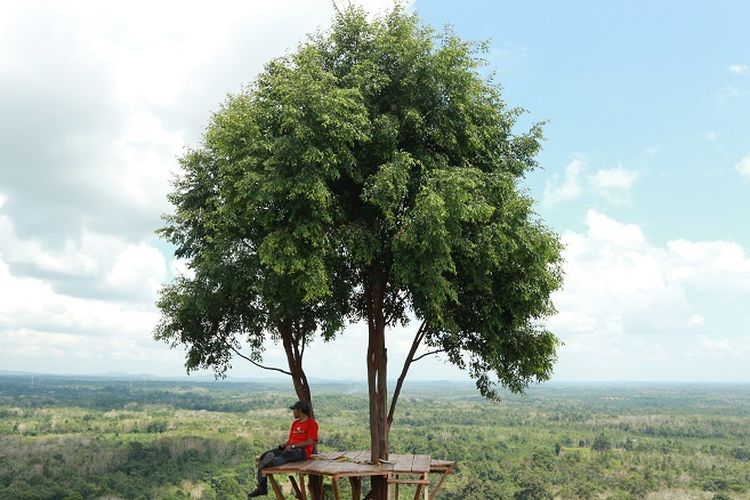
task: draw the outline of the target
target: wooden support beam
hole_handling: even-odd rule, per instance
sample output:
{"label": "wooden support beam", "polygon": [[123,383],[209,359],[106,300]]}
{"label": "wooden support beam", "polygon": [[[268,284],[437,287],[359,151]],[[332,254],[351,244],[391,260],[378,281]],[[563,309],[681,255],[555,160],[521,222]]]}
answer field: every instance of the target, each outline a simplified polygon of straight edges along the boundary
{"label": "wooden support beam", "polygon": [[352,500],[361,500],[361,477],[347,477],[350,483],[352,494]]}
{"label": "wooden support beam", "polygon": [[303,494],[299,487],[295,478],[292,474],[288,476],[293,489],[293,493],[296,499],[300,500],[303,498]]}
{"label": "wooden support beam", "polygon": [[332,477],[332,487],[335,500],[340,500],[340,493],[339,491],[337,479],[334,477]]}
{"label": "wooden support beam", "polygon": [[267,477],[269,481],[276,496],[277,500],[285,500],[282,492],[276,480],[272,474],[268,474]]}
{"label": "wooden support beam", "polygon": [[444,481],[447,476],[452,473],[452,467],[449,466],[440,476],[439,480],[435,486],[432,490],[432,492],[427,500],[434,500]]}

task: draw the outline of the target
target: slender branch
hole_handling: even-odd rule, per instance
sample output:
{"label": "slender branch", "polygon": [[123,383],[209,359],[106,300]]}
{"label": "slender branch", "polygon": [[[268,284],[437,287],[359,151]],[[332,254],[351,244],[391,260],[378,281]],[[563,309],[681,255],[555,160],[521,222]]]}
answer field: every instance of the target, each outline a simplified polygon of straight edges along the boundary
{"label": "slender branch", "polygon": [[431,355],[443,352],[446,350],[442,349],[436,349],[438,350],[431,351],[423,354],[413,359],[412,362],[414,362],[418,361],[423,358],[428,356]]}
{"label": "slender branch", "polygon": [[229,346],[232,351],[239,356],[244,359],[256,366],[263,369],[268,370],[280,372],[290,376],[292,376],[292,373],[279,368],[265,366],[258,363],[247,356],[238,351],[235,347]]}
{"label": "slender branch", "polygon": [[340,10],[335,0],[331,0],[332,5],[334,8],[336,12],[339,17],[342,15]]}
{"label": "slender branch", "polygon": [[394,418],[396,404],[409,368],[414,359],[416,351],[427,332],[427,322],[423,321],[416,333],[409,352],[404,362],[403,368],[398,380],[392,397],[387,419],[387,425],[389,430]]}

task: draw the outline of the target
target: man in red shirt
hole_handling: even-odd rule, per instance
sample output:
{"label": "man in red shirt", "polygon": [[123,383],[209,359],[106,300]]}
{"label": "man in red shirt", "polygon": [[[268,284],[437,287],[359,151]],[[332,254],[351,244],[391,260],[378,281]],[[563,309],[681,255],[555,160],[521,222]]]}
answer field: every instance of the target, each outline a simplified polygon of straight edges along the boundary
{"label": "man in red shirt", "polygon": [[248,498],[252,498],[267,495],[267,478],[261,474],[262,468],[278,466],[289,462],[302,461],[308,459],[312,453],[318,438],[318,424],[309,415],[310,411],[308,404],[302,401],[298,401],[290,407],[295,419],[292,423],[287,441],[276,448],[263,453],[259,459],[257,476],[258,480],[258,485],[254,491],[248,494]]}

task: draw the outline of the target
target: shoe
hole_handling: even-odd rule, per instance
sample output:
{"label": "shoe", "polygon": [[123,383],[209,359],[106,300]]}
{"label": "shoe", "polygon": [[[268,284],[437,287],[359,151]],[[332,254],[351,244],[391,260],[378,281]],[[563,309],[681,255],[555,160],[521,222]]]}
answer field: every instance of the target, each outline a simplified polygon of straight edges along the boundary
{"label": "shoe", "polygon": [[266,496],[267,494],[267,489],[257,488],[246,496],[248,497],[246,498],[253,498],[261,496]]}

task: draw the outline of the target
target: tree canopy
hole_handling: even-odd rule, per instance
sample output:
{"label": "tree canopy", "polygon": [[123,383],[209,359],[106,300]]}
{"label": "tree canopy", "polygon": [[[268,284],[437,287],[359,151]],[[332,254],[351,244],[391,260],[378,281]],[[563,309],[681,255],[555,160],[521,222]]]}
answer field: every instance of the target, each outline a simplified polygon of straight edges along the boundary
{"label": "tree canopy", "polygon": [[448,28],[440,34],[399,8],[374,19],[354,7],[337,14],[330,30],[313,35],[290,54],[269,62],[253,82],[227,100],[212,118],[200,145],[180,159],[184,172],[169,199],[177,208],[160,233],[176,246],[176,255],[187,259],[196,276],[179,278],[163,289],[159,305],[163,315],[155,336],[188,347],[187,368],[202,366],[225,370],[244,338],[254,362],[261,362],[264,338],[281,339],[285,327],[301,351],[317,332],[330,341],[349,322],[366,320],[368,327],[368,368],[373,456],[387,457],[386,328],[416,320],[420,324],[393,400],[411,363],[421,358],[420,347],[445,353],[450,362],[467,370],[484,396],[494,397],[497,382],[515,391],[550,377],[558,341],[543,323],[554,310],[549,296],[562,284],[560,241],[533,212],[533,200],[522,185],[523,177],[535,167],[542,139],[541,125],[517,132],[517,119],[524,111],[504,104],[499,85],[481,72],[486,44],[465,42]]}

